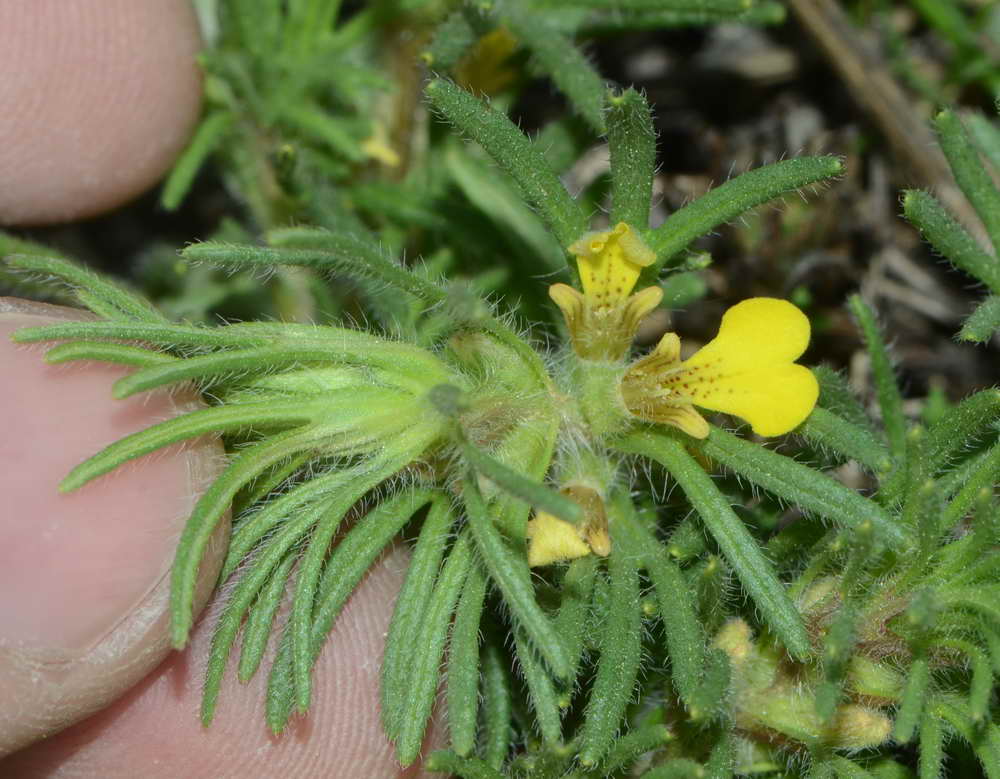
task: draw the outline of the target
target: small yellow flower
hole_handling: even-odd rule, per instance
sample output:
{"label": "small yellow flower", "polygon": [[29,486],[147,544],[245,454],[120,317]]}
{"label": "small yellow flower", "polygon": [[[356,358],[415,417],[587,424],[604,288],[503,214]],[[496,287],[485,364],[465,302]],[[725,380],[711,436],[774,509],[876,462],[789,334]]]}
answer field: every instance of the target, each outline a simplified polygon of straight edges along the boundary
{"label": "small yellow flower", "polygon": [[697,438],[708,436],[708,425],[693,406],[735,415],[748,421],[755,433],[765,436],[781,435],[798,426],[814,408],[818,395],[818,383],[810,370],[793,362],[806,350],[810,336],[809,319],[788,301],[770,298],[751,298],[729,309],[723,317],[718,336],[686,361],[680,361],[680,341],[676,334],[666,333],[653,353],[632,364],[624,375],[621,385],[622,398],[631,413],[646,420],[672,425]]}
{"label": "small yellow flower", "polygon": [[649,287],[635,294],[630,294],[644,268],[655,260],[655,254],[643,241],[636,231],[624,222],[620,222],[612,230],[589,233],[568,247],[568,251],[576,256],[583,293],[565,284],[551,285],[549,295],[563,312],[577,354],[588,359],[620,359],[628,350],[641,320],[661,302],[662,290],[658,287]]}
{"label": "small yellow flower", "polygon": [[599,492],[590,487],[579,484],[570,484],[561,489],[561,493],[583,507],[584,521],[578,526],[540,510],[527,524],[528,550],[528,562],[530,567],[538,567],[582,557],[592,552],[600,556],[606,556],[610,553],[611,545],[603,499]]}

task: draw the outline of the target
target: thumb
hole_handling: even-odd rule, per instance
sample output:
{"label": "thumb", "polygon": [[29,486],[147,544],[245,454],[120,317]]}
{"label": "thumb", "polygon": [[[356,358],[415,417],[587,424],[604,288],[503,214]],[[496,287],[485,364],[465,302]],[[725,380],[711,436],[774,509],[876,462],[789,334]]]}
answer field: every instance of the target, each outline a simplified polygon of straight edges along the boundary
{"label": "thumb", "polygon": [[[161,393],[124,401],[112,400],[109,385],[128,369],[91,363],[47,366],[38,347],[15,346],[8,337],[17,328],[86,317],[86,313],[0,297],[0,430],[0,495],[0,701],[0,756],[54,733],[107,705],[145,676],[168,653],[168,575],[177,539],[196,498],[217,472],[221,450],[215,439],[205,439],[148,456],[70,494],[60,494],[56,487],[72,467],[123,436],[189,409],[198,402],[193,395]],[[218,530],[201,572],[199,609],[216,577],[229,524]]]}

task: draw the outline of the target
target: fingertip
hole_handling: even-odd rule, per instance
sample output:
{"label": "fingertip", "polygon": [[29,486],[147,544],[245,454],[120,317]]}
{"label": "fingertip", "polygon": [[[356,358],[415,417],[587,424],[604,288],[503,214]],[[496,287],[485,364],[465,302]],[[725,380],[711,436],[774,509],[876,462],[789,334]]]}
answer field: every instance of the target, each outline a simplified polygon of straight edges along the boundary
{"label": "fingertip", "polygon": [[143,192],[163,176],[187,141],[200,113],[201,83],[196,57],[201,45],[196,14],[188,0],[73,0],[31,0],[0,5],[0,106],[0,224],[28,225],[60,222],[88,217],[113,208]]}

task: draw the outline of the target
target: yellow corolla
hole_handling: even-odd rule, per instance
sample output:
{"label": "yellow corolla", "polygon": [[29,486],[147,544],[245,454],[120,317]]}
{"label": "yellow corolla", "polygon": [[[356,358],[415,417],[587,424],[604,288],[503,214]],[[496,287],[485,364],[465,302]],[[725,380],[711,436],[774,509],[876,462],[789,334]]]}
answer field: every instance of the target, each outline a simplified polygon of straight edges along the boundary
{"label": "yellow corolla", "polygon": [[583,293],[565,284],[553,284],[549,290],[550,297],[562,309],[576,353],[587,359],[617,360],[626,354],[641,320],[661,302],[662,290],[658,287],[649,287],[635,294],[631,294],[643,268],[653,263],[655,255],[635,230],[621,221],[612,230],[588,233],[568,247],[568,251],[576,256]]}
{"label": "yellow corolla", "polygon": [[652,353],[632,364],[625,373],[621,385],[622,398],[631,414],[646,420],[672,425],[697,438],[708,436],[708,425],[693,406],[735,415],[749,422],[754,432],[764,436],[781,435],[798,426],[814,408],[818,397],[818,382],[806,367],[794,363],[809,345],[810,321],[799,309],[787,301],[770,298],[751,298],[729,309],[723,317],[718,335],[686,361],[680,361],[680,342],[675,333],[666,334]]}
{"label": "yellow corolla", "polygon": [[586,556],[592,552],[600,556],[606,556],[610,553],[611,541],[608,532],[608,522],[603,499],[598,491],[587,485],[572,483],[563,487],[559,492],[577,503],[583,509],[584,521],[578,526],[540,510],[528,523],[527,528],[529,566],[536,567]]}

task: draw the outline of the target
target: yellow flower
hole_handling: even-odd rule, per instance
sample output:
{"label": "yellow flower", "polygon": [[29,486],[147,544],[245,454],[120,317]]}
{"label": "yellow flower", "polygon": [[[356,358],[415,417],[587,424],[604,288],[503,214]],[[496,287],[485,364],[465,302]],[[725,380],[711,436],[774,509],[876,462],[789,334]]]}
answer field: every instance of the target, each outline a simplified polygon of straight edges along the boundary
{"label": "yellow flower", "polygon": [[643,268],[655,261],[655,254],[643,241],[636,231],[624,222],[620,222],[612,230],[589,233],[568,247],[568,251],[576,256],[583,293],[565,284],[551,285],[549,295],[563,312],[577,354],[588,359],[618,360],[627,352],[641,320],[661,302],[662,290],[658,287],[649,287],[635,294],[630,294]]}
{"label": "yellow flower", "polygon": [[540,510],[527,524],[528,550],[528,562],[530,567],[538,567],[585,556],[592,552],[600,556],[608,556],[611,546],[603,498],[595,489],[581,484],[569,484],[559,491],[583,508],[584,521],[578,526]]}
{"label": "yellow flower", "polygon": [[697,438],[705,438],[709,426],[693,406],[731,414],[747,420],[758,435],[773,436],[788,432],[799,425],[814,408],[818,395],[818,383],[810,370],[793,362],[806,350],[810,336],[809,320],[800,310],[787,301],[770,298],[751,298],[729,309],[723,317],[718,336],[686,361],[680,361],[680,342],[676,334],[666,333],[653,353],[632,364],[624,375],[621,385],[622,398],[631,413],[646,420],[672,425]]}

